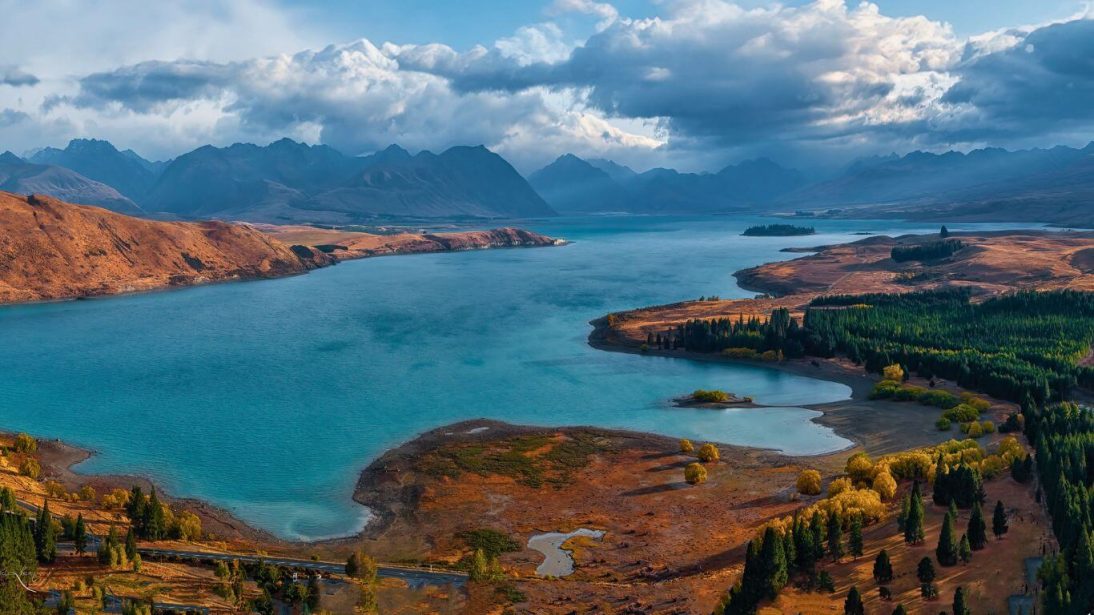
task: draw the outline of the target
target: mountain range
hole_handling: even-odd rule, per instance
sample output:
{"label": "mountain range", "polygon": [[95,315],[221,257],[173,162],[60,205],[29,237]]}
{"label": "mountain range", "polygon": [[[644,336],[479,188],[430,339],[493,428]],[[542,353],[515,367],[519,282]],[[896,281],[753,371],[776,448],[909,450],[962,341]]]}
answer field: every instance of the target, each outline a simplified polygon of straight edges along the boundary
{"label": "mountain range", "polygon": [[0,189],[23,194],[42,193],[82,204],[98,205],[119,211],[181,219],[216,218],[279,223],[301,222],[335,224],[350,224],[393,218],[518,218],[552,216],[556,214],[509,163],[484,147],[453,147],[439,154],[424,151],[414,155],[395,145],[373,155],[361,157],[348,156],[325,145],[310,146],[284,138],[267,146],[240,143],[227,147],[204,146],[166,162],[150,162],[129,150],[119,151],[107,141],[77,139],[64,149],[46,148],[24,160],[7,151],[0,158]]}
{"label": "mountain range", "polygon": [[585,160],[568,153],[529,176],[529,183],[559,212],[706,213],[759,208],[774,202],[778,197],[805,185],[807,181],[799,171],[784,168],[767,159],[759,159],[728,166],[716,173],[681,173],[673,169],[657,168],[641,173],[611,161],[599,159]]}
{"label": "mountain range", "polygon": [[413,155],[395,144],[370,156],[349,156],[325,145],[311,146],[285,139],[264,146],[237,144],[226,147],[203,146],[167,162],[154,162],[100,140],[76,139],[63,149],[44,148],[23,159],[9,152],[0,155],[0,191],[47,194],[73,202],[98,205],[126,213],[179,219],[216,218],[281,223],[353,224],[393,219],[482,218],[529,218],[565,213],[623,212],[644,214],[803,211],[831,215],[874,217],[926,217],[939,220],[1013,220],[1092,226],[1091,204],[1094,200],[1094,143],[1082,148],[1060,147],[1012,151],[994,148],[938,154],[923,152],[858,159],[833,176],[811,182],[801,172],[765,159],[748,160],[713,173],[684,173],[662,167],[640,172],[606,159],[583,159],[569,153],[524,178],[505,159],[483,147],[456,146],[438,154],[425,151]]}

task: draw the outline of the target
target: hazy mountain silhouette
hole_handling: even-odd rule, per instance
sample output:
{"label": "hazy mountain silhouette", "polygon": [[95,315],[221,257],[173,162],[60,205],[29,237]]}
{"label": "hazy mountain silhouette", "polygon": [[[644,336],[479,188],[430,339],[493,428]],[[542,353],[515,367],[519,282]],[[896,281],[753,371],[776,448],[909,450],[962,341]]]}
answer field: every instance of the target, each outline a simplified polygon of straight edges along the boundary
{"label": "hazy mountain silhouette", "polygon": [[109,142],[95,139],[73,139],[65,149],[47,147],[37,152],[27,160],[33,163],[60,166],[71,170],[91,179],[111,186],[127,197],[135,201],[142,200],[155,181],[157,173],[155,163],[145,160],[130,150],[124,153],[119,151]]}
{"label": "hazy mountain silhouette", "polygon": [[0,157],[0,190],[24,195],[37,194],[45,194],[73,203],[99,206],[123,213],[132,214],[142,214],[140,207],[113,187],[86,177],[70,169],[52,165],[30,163],[9,152],[4,152]]}

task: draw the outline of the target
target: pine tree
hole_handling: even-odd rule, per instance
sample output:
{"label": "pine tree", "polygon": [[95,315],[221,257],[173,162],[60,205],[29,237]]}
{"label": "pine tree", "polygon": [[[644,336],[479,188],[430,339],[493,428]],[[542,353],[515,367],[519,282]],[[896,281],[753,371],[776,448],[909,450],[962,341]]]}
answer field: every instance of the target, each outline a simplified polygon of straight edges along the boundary
{"label": "pine tree", "polygon": [[153,487],[148,503],[144,511],[144,525],[146,533],[146,537],[151,540],[160,540],[166,537],[166,520],[163,506],[160,502],[155,487]]}
{"label": "pine tree", "polygon": [[795,516],[795,530],[794,534],[795,542],[795,567],[800,571],[809,574],[813,572],[815,564],[815,553],[816,549],[813,540],[813,534],[808,525],[800,516]]}
{"label": "pine tree", "polygon": [[941,228],[940,233],[940,237],[944,239],[949,237],[950,236],[950,232],[949,231],[945,225],[944,224]]}
{"label": "pine tree", "polygon": [[892,581],[893,573],[891,562],[886,550],[882,549],[877,556],[873,568],[873,577],[877,583],[882,584]]}
{"label": "pine tree", "polygon": [[907,612],[903,604],[898,604],[896,608],[893,610],[892,615],[907,615]]}
{"label": "pine tree", "polygon": [[941,566],[951,566],[957,563],[957,539],[955,534],[953,517],[947,512],[940,533],[938,545],[936,549],[936,558]]}
{"label": "pine tree", "polygon": [[136,536],[132,527],[130,527],[127,532],[125,539],[125,552],[127,557],[131,560],[135,559],[138,553],[137,552]]}
{"label": "pine tree", "polygon": [[844,608],[844,615],[864,615],[865,611],[861,596],[857,587],[852,586],[845,601]]}
{"label": "pine tree", "polygon": [[970,547],[974,550],[980,550],[984,548],[986,544],[986,524],[982,512],[981,506],[979,502],[974,502],[967,528],[967,534]]}
{"label": "pine tree", "polygon": [[917,566],[917,579],[922,583],[931,583],[935,578],[935,571],[933,563],[929,557],[924,557],[919,562]]}
{"label": "pine tree", "polygon": [[971,612],[966,603],[965,591],[963,587],[958,587],[955,592],[953,606],[953,615],[971,615]]}
{"label": "pine tree", "polygon": [[949,478],[945,462],[940,453],[936,460],[936,467],[932,490],[932,499],[934,503],[939,505],[946,504],[949,499],[948,494],[948,486]]}
{"label": "pine tree", "polygon": [[837,561],[844,555],[842,523],[837,512],[833,512],[828,515],[827,530],[827,546],[829,555],[832,557],[833,561]]}
{"label": "pine tree", "polygon": [[43,563],[52,563],[56,557],[56,532],[53,523],[52,516],[49,511],[48,501],[46,501],[40,509],[36,519],[35,530],[35,544],[38,560]]}
{"label": "pine tree", "polygon": [[85,552],[87,544],[87,535],[86,526],[82,514],[78,514],[73,532],[73,539],[76,552],[81,555]]}
{"label": "pine tree", "polygon": [[1008,531],[1008,521],[1006,512],[1003,504],[1001,501],[997,501],[993,515],[993,534],[998,538],[999,538]]}
{"label": "pine tree", "polygon": [[949,514],[952,516],[955,522],[955,524],[958,519],[959,511],[955,500],[951,497],[949,501],[948,510]]}
{"label": "pine tree", "polygon": [[762,539],[763,543],[760,551],[761,571],[763,582],[763,594],[769,599],[774,600],[785,585],[788,579],[788,570],[782,540],[773,527],[769,526],[765,531]]}
{"label": "pine tree", "polygon": [[[1081,531],[1079,541],[1074,550],[1073,567],[1076,579],[1094,580],[1094,549],[1092,545],[1094,538],[1089,531]],[[1078,584],[1074,591],[1074,598],[1077,604],[1085,604],[1090,608],[1094,608],[1094,583],[1086,582]]]}
{"label": "pine tree", "polygon": [[959,542],[958,551],[958,556],[961,561],[966,564],[971,561],[972,551],[969,540],[966,534],[963,534]]}
{"label": "pine tree", "polygon": [[856,559],[863,554],[862,518],[860,514],[855,514],[852,519],[850,528],[849,545],[849,549],[852,556]]}
{"label": "pine tree", "polygon": [[818,561],[824,557],[825,553],[826,531],[823,519],[819,511],[815,511],[811,519],[810,526],[810,530],[813,534],[814,554],[814,560]]}
{"label": "pine tree", "polygon": [[357,552],[353,552],[347,559],[344,569],[345,573],[348,577],[355,578],[359,573],[360,567]]}
{"label": "pine tree", "polygon": [[140,487],[135,485],[131,489],[129,500],[126,506],[126,511],[131,524],[138,536],[145,536],[143,523],[145,516],[145,509],[147,501]]}
{"label": "pine tree", "polygon": [[909,514],[910,504],[910,496],[906,493],[901,500],[901,504],[900,511],[897,517],[898,532],[905,532],[906,522]]}
{"label": "pine tree", "polygon": [[924,516],[925,512],[921,496],[918,491],[918,483],[913,488],[908,514],[905,522],[904,535],[906,543],[912,544],[916,544],[923,541],[925,537],[924,528]]}

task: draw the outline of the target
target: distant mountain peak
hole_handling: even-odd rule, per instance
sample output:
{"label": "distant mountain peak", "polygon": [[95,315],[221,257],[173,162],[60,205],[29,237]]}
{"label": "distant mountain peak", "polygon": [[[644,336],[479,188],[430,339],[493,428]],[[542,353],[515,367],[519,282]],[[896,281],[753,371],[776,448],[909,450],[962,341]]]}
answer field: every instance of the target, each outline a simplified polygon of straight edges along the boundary
{"label": "distant mountain peak", "polygon": [[10,151],[4,151],[0,156],[0,163],[7,164],[23,163],[24,161],[19,157]]}

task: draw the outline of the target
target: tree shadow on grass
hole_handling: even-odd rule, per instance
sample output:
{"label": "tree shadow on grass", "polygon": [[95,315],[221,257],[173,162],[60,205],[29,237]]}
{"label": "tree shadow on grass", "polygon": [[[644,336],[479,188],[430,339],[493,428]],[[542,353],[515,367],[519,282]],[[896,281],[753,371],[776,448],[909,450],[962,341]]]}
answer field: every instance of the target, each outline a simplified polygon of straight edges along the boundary
{"label": "tree shadow on grass", "polygon": [[621,493],[621,495],[626,497],[657,494],[673,491],[689,487],[688,483],[681,481],[680,482],[668,483],[640,488]]}

